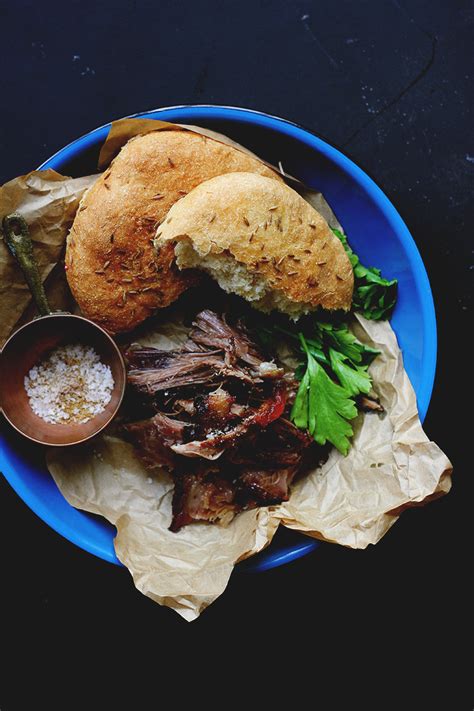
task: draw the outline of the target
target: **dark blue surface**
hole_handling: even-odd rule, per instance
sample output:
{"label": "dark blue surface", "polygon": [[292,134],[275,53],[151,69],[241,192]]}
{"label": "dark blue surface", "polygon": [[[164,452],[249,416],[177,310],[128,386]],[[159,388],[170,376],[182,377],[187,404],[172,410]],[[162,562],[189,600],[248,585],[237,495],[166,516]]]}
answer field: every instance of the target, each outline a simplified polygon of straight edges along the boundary
{"label": "dark blue surface", "polygon": [[[399,279],[399,299],[392,322],[404,354],[405,366],[416,392],[421,419],[425,417],[432,391],[436,364],[436,324],[432,297],[427,275],[417,248],[404,223],[390,201],[372,180],[346,156],[315,135],[288,121],[256,112],[228,107],[193,106],[162,109],[137,115],[185,123],[194,123],[221,131],[253,149],[264,158],[274,163],[281,160],[286,170],[322,192],[338,216],[363,263],[380,267],[386,277]],[[38,466],[42,453],[13,436],[0,434],[0,467],[13,487],[30,508],[59,533],[84,549],[110,562],[118,563],[113,546],[114,528],[105,521],[76,510],[65,501],[44,466]],[[95,130],[66,146],[43,164],[41,168],[52,168],[65,174],[82,175],[94,172],[99,148],[108,133],[109,124]],[[305,555],[317,547],[318,542],[289,531],[280,531],[267,550],[244,565],[247,570],[260,571],[284,564]]]}

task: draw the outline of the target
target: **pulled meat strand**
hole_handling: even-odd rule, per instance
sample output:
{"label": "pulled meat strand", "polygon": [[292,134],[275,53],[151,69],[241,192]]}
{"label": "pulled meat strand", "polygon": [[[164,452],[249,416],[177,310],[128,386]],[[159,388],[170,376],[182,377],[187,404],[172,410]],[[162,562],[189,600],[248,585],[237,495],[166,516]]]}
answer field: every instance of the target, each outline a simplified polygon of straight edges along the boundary
{"label": "pulled meat strand", "polygon": [[193,328],[189,335],[191,342],[213,349],[225,351],[229,362],[240,360],[248,365],[257,367],[265,360],[244,330],[243,325],[239,324],[238,330],[229,326],[226,322],[224,317],[220,317],[210,310],[204,310],[198,314],[193,324]]}
{"label": "pulled meat strand", "polygon": [[367,412],[377,412],[382,413],[385,411],[382,405],[375,399],[371,397],[362,395],[358,399],[357,404],[360,410]]}
{"label": "pulled meat strand", "polygon": [[[227,377],[233,377],[253,385],[254,379],[241,368],[227,365],[219,352],[201,352],[161,351],[155,349],[147,349],[148,353],[143,358],[140,351],[126,352],[126,358],[129,364],[136,362],[142,363],[140,368],[131,368],[128,375],[128,384],[145,394],[151,396],[160,391],[190,385],[194,386],[214,383],[218,380]],[[150,350],[156,351],[151,355]]]}
{"label": "pulled meat strand", "polygon": [[154,417],[124,425],[122,429],[126,438],[134,444],[144,464],[150,468],[154,468],[162,466],[171,467],[175,464],[175,457],[171,446],[183,441],[185,430],[189,424],[166,416],[158,412]]}

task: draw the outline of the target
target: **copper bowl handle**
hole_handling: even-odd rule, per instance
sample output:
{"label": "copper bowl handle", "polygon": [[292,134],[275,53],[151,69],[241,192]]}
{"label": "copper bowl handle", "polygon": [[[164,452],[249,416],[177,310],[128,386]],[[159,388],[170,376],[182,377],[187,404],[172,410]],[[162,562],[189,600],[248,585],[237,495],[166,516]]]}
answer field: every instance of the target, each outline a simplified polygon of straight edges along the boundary
{"label": "copper bowl handle", "polygon": [[2,226],[6,245],[12,255],[22,270],[31,293],[35,302],[37,309],[41,316],[49,315],[51,311],[42,282],[38,267],[33,251],[33,246],[28,226],[24,218],[18,213],[11,213],[3,218]]}

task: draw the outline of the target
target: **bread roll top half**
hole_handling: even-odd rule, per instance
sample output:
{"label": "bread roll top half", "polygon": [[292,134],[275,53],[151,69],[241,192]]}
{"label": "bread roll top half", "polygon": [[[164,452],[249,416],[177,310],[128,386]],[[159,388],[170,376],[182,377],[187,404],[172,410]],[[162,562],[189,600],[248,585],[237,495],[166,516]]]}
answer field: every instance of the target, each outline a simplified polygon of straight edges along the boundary
{"label": "bread roll top half", "polygon": [[171,206],[200,183],[223,173],[238,171],[256,171],[281,182],[278,175],[255,157],[224,143],[188,131],[162,130],[133,138],[125,145],[110,166],[84,195],[68,237],[66,253],[67,278],[71,291],[83,314],[114,333],[131,330],[160,308],[169,305],[186,289],[197,282],[192,272],[181,273],[175,266],[173,249],[163,250],[157,259],[152,243],[158,226],[165,218]]}
{"label": "bread roll top half", "polygon": [[259,309],[266,312],[276,309],[295,319],[320,307],[329,310],[350,310],[353,288],[353,269],[340,241],[332,232],[324,218],[296,192],[285,184],[257,174],[246,172],[236,172],[219,176],[202,183],[172,207],[162,225],[158,228],[155,243],[158,253],[173,243],[178,269],[198,268],[208,272],[225,291],[242,296]]}

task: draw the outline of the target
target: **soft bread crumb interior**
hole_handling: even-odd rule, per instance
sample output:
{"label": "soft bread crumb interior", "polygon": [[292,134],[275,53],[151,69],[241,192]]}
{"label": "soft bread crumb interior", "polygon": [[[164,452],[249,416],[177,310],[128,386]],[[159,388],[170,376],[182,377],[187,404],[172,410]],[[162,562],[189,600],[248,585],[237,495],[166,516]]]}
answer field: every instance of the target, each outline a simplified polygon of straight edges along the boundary
{"label": "soft bread crumb interior", "polygon": [[298,303],[293,301],[280,291],[272,288],[261,275],[251,273],[246,266],[229,255],[224,253],[214,254],[199,254],[194,248],[189,239],[181,239],[175,246],[176,263],[179,269],[194,268],[201,269],[210,275],[224,291],[242,296],[256,308],[266,313],[275,309],[290,316],[294,321],[315,309],[311,304],[303,302]]}

